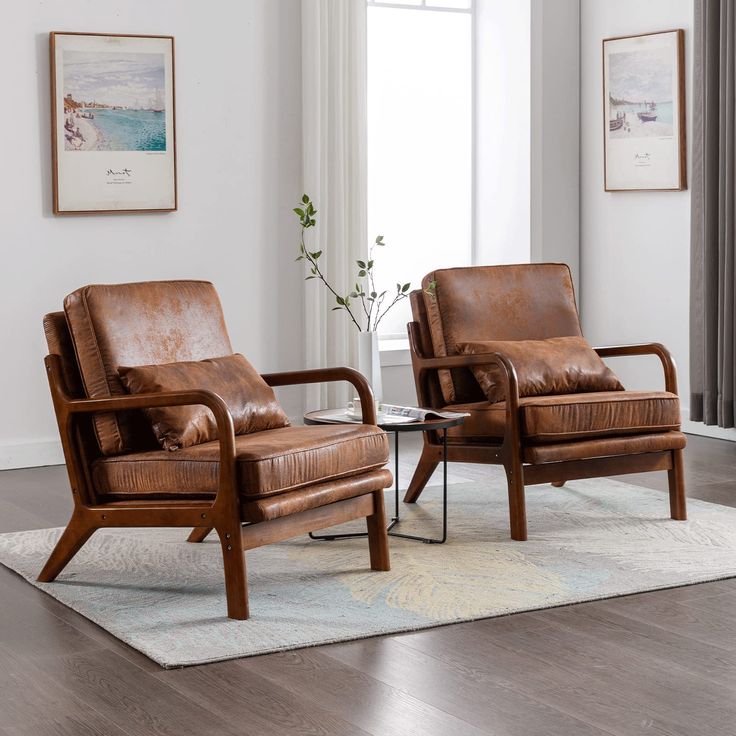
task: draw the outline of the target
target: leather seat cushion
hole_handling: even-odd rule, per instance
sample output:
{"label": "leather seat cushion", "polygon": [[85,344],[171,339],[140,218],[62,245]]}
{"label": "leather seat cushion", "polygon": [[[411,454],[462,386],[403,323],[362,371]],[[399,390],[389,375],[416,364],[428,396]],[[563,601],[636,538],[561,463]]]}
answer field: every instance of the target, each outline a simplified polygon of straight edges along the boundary
{"label": "leather seat cushion", "polygon": [[262,498],[249,500],[243,503],[241,509],[243,521],[258,522],[265,521],[324,506],[342,500],[358,496],[388,487],[392,484],[392,476],[389,470],[383,469],[367,472],[299,489]]}
{"label": "leather seat cushion", "polygon": [[[388,439],[383,431],[372,425],[325,426],[297,426],[263,431],[236,437],[237,479],[242,499],[251,500],[291,491],[311,485],[356,475],[382,468],[388,460]],[[164,450],[98,458],[91,468],[96,494],[110,500],[133,498],[174,498],[183,496],[206,497],[218,492],[219,442],[213,441],[172,452]]]}
{"label": "leather seat cushion", "polygon": [[525,446],[522,451],[523,462],[537,464],[605,457],[622,456],[682,449],[687,445],[684,433],[676,431],[581,440],[573,442],[549,443]]}
{"label": "leather seat cushion", "polygon": [[[574,441],[587,438],[677,430],[680,426],[679,396],[668,392],[612,391],[548,396],[527,397],[519,399],[521,431],[523,438],[539,443],[550,442]],[[504,436],[506,403],[475,402],[471,403],[447,405],[446,410],[470,412],[463,425],[448,430],[448,441],[480,441]]]}

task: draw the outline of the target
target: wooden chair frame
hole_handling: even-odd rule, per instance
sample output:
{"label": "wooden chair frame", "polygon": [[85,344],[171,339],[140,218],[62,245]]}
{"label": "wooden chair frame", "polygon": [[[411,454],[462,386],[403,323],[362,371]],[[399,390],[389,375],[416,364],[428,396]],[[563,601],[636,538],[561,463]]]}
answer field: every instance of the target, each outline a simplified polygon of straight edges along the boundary
{"label": "wooden chair frame", "polygon": [[[201,541],[211,528],[217,531],[222,548],[228,617],[241,620],[249,617],[245,555],[246,550],[365,516],[367,523],[371,570],[390,570],[388,542],[385,525],[383,489],[309,510],[271,520],[243,525],[236,473],[236,449],[232,418],[224,401],[212,392],[204,390],[166,392],[94,399],[76,399],[70,396],[63,375],[60,355],[47,355],[45,363],[74,502],[74,509],[69,522],[38,577],[39,582],[52,582],[97,529],[119,527],[194,527],[190,541]],[[97,503],[77,421],[79,417],[96,413],[193,404],[205,405],[214,413],[218,432],[220,457],[218,490],[213,500],[137,500]],[[375,409],[371,388],[361,373],[348,368],[329,368],[263,375],[270,386],[346,381],[353,385],[366,409],[365,424],[376,424]]]}
{"label": "wooden chair frame", "polygon": [[[499,442],[477,443],[452,443],[447,446],[448,461],[503,465],[507,477],[509,501],[511,538],[518,541],[527,540],[527,525],[525,503],[525,485],[551,483],[558,488],[570,480],[667,469],[671,519],[686,520],[686,504],[682,450],[671,450],[632,455],[602,457],[537,464],[523,463],[524,440],[520,428],[518,383],[515,369],[511,361],[499,353],[432,357],[424,355],[421,348],[420,325],[415,321],[408,324],[410,350],[418,400],[421,406],[431,406],[428,378],[441,369],[464,368],[481,365],[494,365],[500,369],[504,385],[506,418],[504,435]],[[660,343],[594,347],[600,357],[656,355],[662,363],[667,391],[677,394],[676,368],[670,352]],[[436,432],[425,432],[422,455],[403,501],[415,503],[442,458],[442,443]]]}

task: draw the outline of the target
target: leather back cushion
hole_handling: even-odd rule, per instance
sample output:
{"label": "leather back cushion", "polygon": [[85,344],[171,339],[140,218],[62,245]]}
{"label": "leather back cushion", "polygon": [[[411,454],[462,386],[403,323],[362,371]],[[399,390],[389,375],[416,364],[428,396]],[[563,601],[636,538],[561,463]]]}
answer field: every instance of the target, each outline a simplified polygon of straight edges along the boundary
{"label": "leather back cushion", "polygon": [[[237,354],[208,360],[135,367],[119,367],[119,373],[123,384],[133,394],[191,390],[204,388],[217,394],[227,405],[232,416],[236,436],[289,426],[289,421],[277,401],[273,391],[244,357]],[[215,440],[218,436],[216,423],[213,413],[203,405],[150,408],[146,410],[157,439],[165,450],[175,450]]]}
{"label": "leather back cushion", "polygon": [[[85,286],[66,297],[64,307],[86,393],[92,399],[126,394],[118,374],[118,367],[192,361],[233,354],[218,296],[212,284],[198,281],[162,281],[129,284]],[[101,452],[107,456],[156,446],[149,422],[141,411],[97,415],[93,423]]]}
{"label": "leather back cushion", "polygon": [[[434,352],[437,357],[459,354],[457,345],[464,342],[496,340],[536,340],[566,336],[582,336],[569,266],[562,264],[521,264],[444,269],[430,273],[423,280],[424,298]],[[471,371],[467,369],[439,370],[439,379],[444,399],[448,403],[479,401],[485,397]]]}
{"label": "leather back cushion", "polygon": [[[422,290],[418,289],[410,292],[410,304],[414,321],[418,324],[419,348],[423,357],[428,358],[435,357],[432,344],[424,298]],[[424,387],[416,386],[417,394],[417,399],[420,405],[435,408],[441,408],[445,405],[436,371],[431,371],[426,376]]]}
{"label": "leather back cushion", "polygon": [[49,354],[59,356],[66,390],[72,398],[83,398],[85,395],[81,377],[77,363],[71,336],[67,325],[66,318],[63,312],[56,312],[45,315],[43,319],[43,326],[48,348]]}
{"label": "leather back cushion", "polygon": [[[464,354],[500,353],[509,359],[516,370],[519,396],[523,397],[593,392],[618,391],[625,389],[617,377],[592,348],[583,337],[561,337],[544,340],[491,341],[459,343],[457,348]],[[500,369],[493,365],[473,367],[472,371],[490,403],[500,402],[506,399],[503,377]]]}

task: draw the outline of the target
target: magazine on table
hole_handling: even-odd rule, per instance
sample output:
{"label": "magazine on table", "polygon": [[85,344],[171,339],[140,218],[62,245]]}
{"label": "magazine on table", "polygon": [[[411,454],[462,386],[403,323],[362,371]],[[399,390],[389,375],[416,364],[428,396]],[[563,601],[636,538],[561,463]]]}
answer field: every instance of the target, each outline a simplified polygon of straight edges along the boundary
{"label": "magazine on table", "polygon": [[467,412],[443,411],[387,404],[381,404],[379,412],[382,418],[382,423],[386,417],[391,420],[395,418],[407,421],[423,421],[435,419],[452,419],[470,416]]}
{"label": "magazine on table", "polygon": [[[435,419],[451,419],[469,416],[468,413],[427,409],[386,404],[382,404],[378,406],[377,419],[378,423],[386,425],[395,424],[402,424]],[[362,423],[362,412],[347,409],[337,409],[328,414],[323,414],[323,419],[333,419],[337,421],[346,421],[358,423]]]}

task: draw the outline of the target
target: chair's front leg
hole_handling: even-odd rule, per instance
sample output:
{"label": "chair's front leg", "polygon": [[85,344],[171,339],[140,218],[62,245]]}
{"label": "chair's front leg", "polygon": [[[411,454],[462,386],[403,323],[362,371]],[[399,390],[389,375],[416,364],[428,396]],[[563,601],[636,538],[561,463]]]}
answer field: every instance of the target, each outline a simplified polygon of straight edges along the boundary
{"label": "chair's front leg", "polygon": [[527,541],[527,528],[523,466],[520,457],[514,452],[515,457],[511,456],[505,460],[504,465],[507,478],[509,506],[511,538],[516,541]]}
{"label": "chair's front leg", "polygon": [[215,527],[220,539],[223,558],[228,618],[242,620],[248,619],[249,611],[245,556],[244,551],[241,524],[237,523],[224,523]]}
{"label": "chair's front leg", "polygon": [[672,467],[668,472],[668,479],[670,500],[671,518],[675,520],[687,520],[686,501],[683,460],[683,450],[672,450]]}
{"label": "chair's front leg", "polygon": [[387,530],[384,506],[384,490],[373,491],[373,499],[374,509],[372,514],[366,518],[368,535],[371,569],[378,571],[390,571],[390,561]]}

